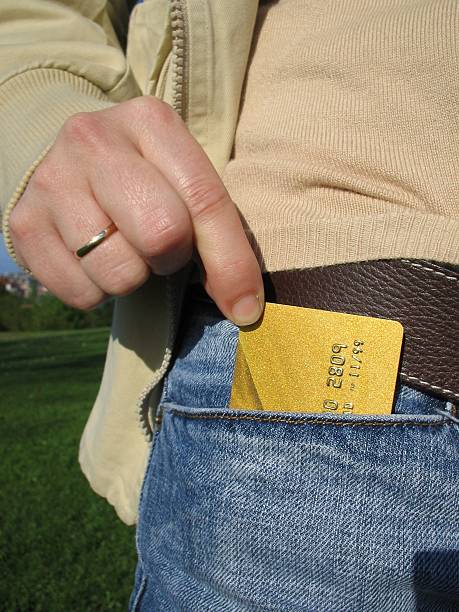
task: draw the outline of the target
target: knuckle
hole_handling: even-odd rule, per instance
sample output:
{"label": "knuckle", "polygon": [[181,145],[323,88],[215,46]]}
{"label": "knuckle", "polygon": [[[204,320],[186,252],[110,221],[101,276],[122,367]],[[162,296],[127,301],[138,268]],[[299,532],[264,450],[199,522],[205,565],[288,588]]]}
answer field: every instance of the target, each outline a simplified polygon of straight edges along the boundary
{"label": "knuckle", "polygon": [[228,196],[223,186],[213,183],[209,183],[209,181],[204,179],[194,179],[183,186],[183,196],[187,204],[189,211],[194,219],[212,218],[216,215],[220,214],[228,202]]}
{"label": "knuckle", "polygon": [[219,272],[221,276],[225,277],[229,281],[233,281],[240,285],[240,281],[247,276],[248,268],[248,260],[241,258],[238,258],[226,261],[221,264]]}
{"label": "knuckle", "polygon": [[175,122],[179,117],[175,110],[167,103],[154,96],[145,95],[147,96],[141,96],[137,98],[133,102],[136,106],[136,112],[140,116],[145,117],[149,122],[153,121],[164,124],[169,124]]}
{"label": "knuckle", "polygon": [[79,310],[88,311],[93,309],[104,301],[105,297],[102,291],[90,289],[90,290],[76,292],[69,296],[66,302],[71,307]]}
{"label": "knuckle", "polygon": [[107,147],[107,133],[103,124],[95,114],[94,112],[80,112],[67,119],[62,129],[65,138],[74,143],[84,146],[95,148]]}
{"label": "knuckle", "polygon": [[30,179],[27,189],[29,191],[33,190],[44,191],[50,191],[56,183],[57,174],[57,170],[54,163],[45,157],[40,163],[34,171]]}
{"label": "knuckle", "polygon": [[110,276],[107,280],[107,291],[112,295],[119,296],[128,295],[143,284],[148,279],[149,271],[146,265],[136,265],[131,262],[122,262],[110,269]]}
{"label": "knuckle", "polygon": [[189,229],[187,224],[178,219],[173,219],[167,211],[157,211],[156,215],[150,217],[147,222],[141,224],[142,229],[141,240],[141,249],[144,254],[150,257],[158,256],[182,246],[186,242],[189,240]]}
{"label": "knuckle", "polygon": [[29,214],[26,213],[25,208],[18,205],[17,204],[11,213],[9,219],[9,230],[13,237],[19,240],[27,239],[34,231],[33,224]]}

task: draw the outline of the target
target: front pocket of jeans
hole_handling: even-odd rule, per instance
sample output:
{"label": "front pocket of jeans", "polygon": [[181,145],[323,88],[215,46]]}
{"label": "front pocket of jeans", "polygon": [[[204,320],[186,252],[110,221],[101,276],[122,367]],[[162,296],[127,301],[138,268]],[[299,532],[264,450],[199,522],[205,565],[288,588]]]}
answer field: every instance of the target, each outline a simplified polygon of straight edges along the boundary
{"label": "front pocket of jeans", "polygon": [[449,513],[459,503],[459,474],[455,426],[440,416],[390,415],[386,417],[367,417],[277,413],[231,410],[208,410],[168,404],[163,407],[163,422],[149,476],[146,504],[152,509],[148,526],[140,536],[146,566],[165,602],[173,591],[185,609],[199,602],[212,602],[198,609],[257,610],[287,610],[314,609],[321,596],[330,610],[354,609],[355,601],[389,601],[393,607],[373,609],[416,609],[398,605],[424,591],[452,593],[458,583],[451,569],[441,568],[443,577],[423,566],[423,553],[434,550],[451,551],[459,543],[459,528]]}

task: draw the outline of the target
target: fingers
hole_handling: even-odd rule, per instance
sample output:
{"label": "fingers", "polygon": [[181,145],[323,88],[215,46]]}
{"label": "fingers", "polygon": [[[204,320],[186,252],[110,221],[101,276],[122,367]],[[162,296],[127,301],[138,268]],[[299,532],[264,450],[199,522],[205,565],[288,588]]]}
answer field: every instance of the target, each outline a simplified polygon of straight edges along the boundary
{"label": "fingers", "polygon": [[153,271],[158,274],[170,274],[182,268],[191,258],[193,243],[193,230],[190,216],[184,202],[158,170],[149,162],[140,157],[134,148],[125,155],[114,160],[107,159],[104,165],[104,172],[99,176],[97,167],[89,170],[91,186],[95,197],[100,206],[122,231],[127,240],[148,262]]}
{"label": "fingers", "polygon": [[[116,231],[87,254],[79,259],[79,264],[86,273],[89,279],[106,294],[120,296],[129,294],[144,283],[150,274],[150,270],[146,263],[129,243],[120,231]],[[96,202],[84,192],[68,194],[69,199],[74,199],[78,202],[78,207],[70,205],[67,199],[67,205],[56,210],[54,222],[59,233],[68,251],[74,254],[77,249],[85,244],[94,236],[110,224],[110,220]]]}
{"label": "fingers", "polygon": [[[245,234],[238,212],[211,163],[200,146],[193,138],[183,122],[169,106],[148,95],[97,112],[77,114],[65,123],[52,147],[33,174],[24,194],[11,215],[12,238],[19,256],[39,280],[64,301],[73,305],[94,304],[108,296],[128,294],[147,279],[150,266],[157,274],[169,274],[181,268],[190,258],[195,245],[206,272],[206,288],[226,316],[241,326],[252,323],[259,319],[264,301],[261,271]],[[73,253],[112,221],[119,229],[79,261]]]}
{"label": "fingers", "polygon": [[85,309],[92,308],[111,295],[126,295],[144,283],[150,274],[150,268],[118,230],[81,259],[76,258],[75,251],[109,224],[110,220],[93,198],[84,181],[72,180],[67,177],[65,191],[49,179],[49,167],[46,163],[31,179],[23,196],[11,214],[10,229],[15,249],[21,261],[31,270],[32,274],[60,299],[73,307]]}
{"label": "fingers", "polygon": [[[72,307],[80,309],[90,309],[101,303],[107,296],[98,286],[91,281],[75,257],[67,248],[49,220],[43,218],[39,221],[18,209],[12,212],[10,223],[11,235],[15,249],[21,262],[29,268],[34,277],[50,290],[57,297]],[[25,206],[22,211],[28,212]]]}
{"label": "fingers", "polygon": [[157,167],[182,199],[189,213],[193,227],[194,241],[206,271],[206,288],[224,314],[240,326],[255,322],[261,314],[264,301],[263,283],[260,268],[246,236],[236,207],[229,196],[220,178],[205,154],[176,113],[166,105],[157,101],[144,99],[144,108],[138,108],[137,125],[124,125],[144,157]]}
{"label": "fingers", "polygon": [[264,294],[260,268],[243,230],[237,211],[227,194],[214,193],[211,186],[198,184],[196,188],[191,184],[187,186],[189,190],[186,198],[193,221],[197,247],[206,272],[206,289],[216,302],[225,315],[239,325],[247,325],[255,322],[261,315],[264,302]]}

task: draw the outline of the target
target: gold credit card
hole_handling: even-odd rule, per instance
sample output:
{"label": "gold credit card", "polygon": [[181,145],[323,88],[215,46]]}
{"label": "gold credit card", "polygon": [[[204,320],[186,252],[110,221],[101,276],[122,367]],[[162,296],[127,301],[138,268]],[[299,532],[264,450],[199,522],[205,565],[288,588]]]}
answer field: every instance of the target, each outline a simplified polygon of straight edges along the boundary
{"label": "gold credit card", "polygon": [[310,413],[391,414],[403,335],[403,326],[397,321],[270,303],[266,303],[263,318],[254,325],[240,328],[230,403],[231,408]]}

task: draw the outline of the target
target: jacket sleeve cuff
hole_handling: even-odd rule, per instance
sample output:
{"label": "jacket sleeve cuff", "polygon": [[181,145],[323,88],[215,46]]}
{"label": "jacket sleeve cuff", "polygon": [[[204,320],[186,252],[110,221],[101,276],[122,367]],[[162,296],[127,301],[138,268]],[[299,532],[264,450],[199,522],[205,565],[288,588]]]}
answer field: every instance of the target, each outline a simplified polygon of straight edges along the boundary
{"label": "jacket sleeve cuff", "polygon": [[0,132],[2,136],[0,159],[0,219],[5,244],[9,254],[17,262],[9,230],[9,219],[11,212],[23,193],[32,174],[52,145],[65,120],[76,113],[100,110],[116,104],[98,87],[86,79],[65,70],[52,68],[35,68],[16,74],[0,84]]}

